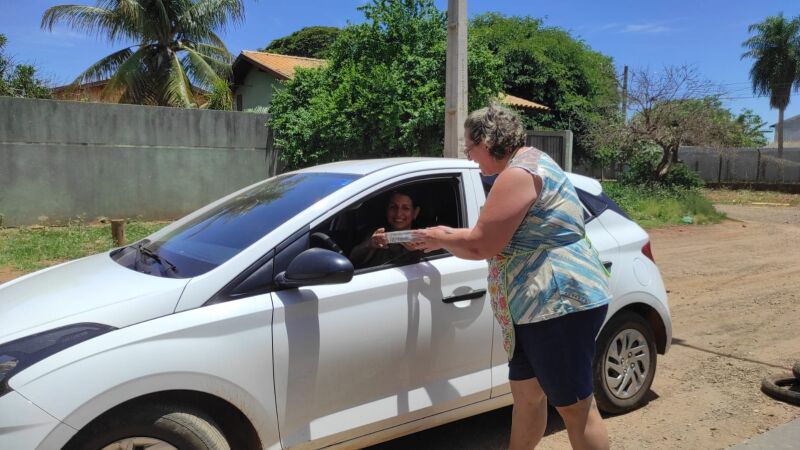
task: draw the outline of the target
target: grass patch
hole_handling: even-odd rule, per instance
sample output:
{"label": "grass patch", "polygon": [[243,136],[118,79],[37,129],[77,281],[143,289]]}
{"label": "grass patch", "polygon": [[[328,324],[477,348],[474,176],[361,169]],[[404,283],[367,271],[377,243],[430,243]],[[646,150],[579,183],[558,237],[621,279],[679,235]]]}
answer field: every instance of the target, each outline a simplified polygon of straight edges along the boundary
{"label": "grass patch", "polygon": [[[33,271],[62,262],[106,251],[114,247],[109,224],[85,224],[78,221],[63,227],[40,227],[0,228],[0,266],[7,266],[25,272]],[[126,241],[134,242],[152,233],[166,225],[166,222],[130,222],[125,225]]]}
{"label": "grass patch", "polygon": [[708,189],[706,188],[701,190],[702,194],[714,203],[725,204],[750,204],[757,203],[784,204],[792,206],[796,206],[800,205],[800,194],[795,194],[771,191],[756,191],[744,189]]}
{"label": "grass patch", "polygon": [[653,228],[668,225],[686,224],[685,220],[690,218],[692,224],[709,224],[718,223],[726,217],[724,213],[717,211],[710,200],[703,196],[701,190],[687,189],[659,189],[643,186],[634,186],[619,184],[615,182],[604,182],[603,187],[606,194],[614,200],[632,219],[645,228]]}

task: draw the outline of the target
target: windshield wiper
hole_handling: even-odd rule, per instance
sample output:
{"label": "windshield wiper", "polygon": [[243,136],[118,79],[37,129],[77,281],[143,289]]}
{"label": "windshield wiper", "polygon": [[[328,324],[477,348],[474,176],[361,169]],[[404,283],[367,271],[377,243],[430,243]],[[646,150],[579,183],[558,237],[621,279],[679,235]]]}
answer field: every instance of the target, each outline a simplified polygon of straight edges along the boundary
{"label": "windshield wiper", "polygon": [[135,247],[140,253],[154,260],[158,263],[174,272],[177,272],[177,267],[165,258],[157,254],[150,249],[146,247],[144,243],[141,243]]}

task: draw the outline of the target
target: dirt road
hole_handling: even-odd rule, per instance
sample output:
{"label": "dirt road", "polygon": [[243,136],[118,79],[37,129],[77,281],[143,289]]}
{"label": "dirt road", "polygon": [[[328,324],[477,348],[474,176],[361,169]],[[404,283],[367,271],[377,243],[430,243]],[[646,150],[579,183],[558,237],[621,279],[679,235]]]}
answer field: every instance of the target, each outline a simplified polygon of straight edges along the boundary
{"label": "dirt road", "polygon": [[[800,207],[720,206],[733,219],[718,225],[675,227],[650,231],[653,250],[667,287],[673,321],[674,340],[670,353],[658,358],[658,367],[649,403],[639,410],[624,415],[605,417],[614,449],[723,449],[785,423],[800,416],[800,408],[773,400],[760,392],[760,379],[767,374],[789,373],[792,363],[800,358]],[[510,407],[396,440],[378,447],[383,450],[412,448],[425,449],[505,449],[510,423]],[[557,415],[551,414],[547,433],[539,449],[569,449],[567,435]]]}

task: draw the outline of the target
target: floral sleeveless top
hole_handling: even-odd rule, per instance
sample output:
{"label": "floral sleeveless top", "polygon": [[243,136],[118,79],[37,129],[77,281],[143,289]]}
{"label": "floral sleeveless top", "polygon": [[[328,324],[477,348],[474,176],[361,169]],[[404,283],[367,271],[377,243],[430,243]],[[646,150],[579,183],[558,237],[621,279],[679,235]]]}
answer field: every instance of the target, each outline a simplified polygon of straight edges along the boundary
{"label": "floral sleeveless top", "polygon": [[533,323],[601,306],[608,303],[610,296],[607,272],[600,261],[598,253],[585,236],[582,208],[574,187],[564,171],[546,154],[535,148],[528,148],[509,160],[508,168],[519,167],[542,179],[542,187],[537,199],[532,205],[510,241],[500,253],[489,260],[488,286],[495,316],[502,328],[503,344],[510,360],[514,353],[514,324]]}

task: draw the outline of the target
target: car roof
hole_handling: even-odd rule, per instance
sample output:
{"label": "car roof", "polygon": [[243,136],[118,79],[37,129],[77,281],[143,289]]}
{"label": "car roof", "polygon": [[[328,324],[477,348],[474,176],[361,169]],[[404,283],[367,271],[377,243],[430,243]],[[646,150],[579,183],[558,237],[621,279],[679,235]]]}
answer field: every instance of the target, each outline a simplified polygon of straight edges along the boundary
{"label": "car roof", "polygon": [[398,158],[389,158],[354,160],[342,161],[324,164],[303,169],[298,172],[314,172],[343,173],[361,175],[367,175],[374,172],[403,165],[414,164],[420,169],[429,168],[439,168],[443,167],[452,168],[476,168],[477,164],[464,159],[448,158],[422,157],[402,157]]}
{"label": "car roof", "polygon": [[[477,168],[478,164],[465,159],[430,157],[401,157],[399,158],[391,158],[350,160],[324,164],[299,170],[300,173],[314,172],[351,174],[364,176],[379,171],[403,165],[410,165],[409,169],[418,170],[448,168]],[[574,186],[593,195],[602,194],[602,187],[598,181],[592,178],[572,173],[567,173]]]}

